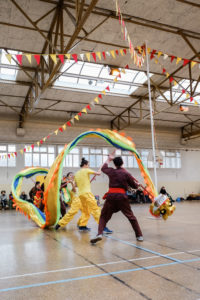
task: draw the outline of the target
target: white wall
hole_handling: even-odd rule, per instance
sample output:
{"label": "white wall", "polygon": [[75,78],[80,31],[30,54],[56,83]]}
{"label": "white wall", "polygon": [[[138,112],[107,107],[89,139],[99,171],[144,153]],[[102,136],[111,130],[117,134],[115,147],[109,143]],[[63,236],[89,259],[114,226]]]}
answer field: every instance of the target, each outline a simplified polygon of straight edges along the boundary
{"label": "white wall", "polygon": [[[171,149],[180,149],[182,158],[182,169],[158,169],[158,187],[165,185],[170,194],[174,197],[180,196],[185,197],[190,193],[200,193],[200,180],[199,176],[200,170],[200,143],[199,139],[191,141],[184,146],[180,144],[180,131],[178,130],[160,129],[156,131],[158,146],[160,150]],[[46,124],[32,123],[28,123],[25,127],[26,133],[24,137],[16,137],[16,121],[8,122],[1,120],[0,123],[0,143],[17,143],[17,150],[21,149],[25,143],[33,143],[39,140],[57,128],[60,124],[44,123]],[[49,140],[48,144],[64,144],[69,142],[78,135],[78,134],[91,128],[96,128],[95,124],[85,124],[81,122],[78,126],[71,127],[63,133],[53,137]],[[6,189],[7,193],[9,193],[12,180],[15,174],[24,168],[24,157],[19,154],[17,158],[17,164],[16,168],[0,168],[0,189]],[[151,148],[151,137],[149,129],[141,126],[130,130],[131,129],[126,130],[127,135],[132,136],[136,145],[136,148]],[[101,195],[107,190],[107,179],[105,175],[97,179],[97,181],[93,183],[93,193]],[[106,144],[99,139],[86,139],[81,142],[88,145],[102,146]],[[25,180],[24,188],[27,192],[33,184],[30,180]],[[141,180],[139,170],[135,169],[129,171],[137,178]],[[153,172],[150,168],[150,173],[153,180]],[[68,170],[64,170],[66,173]]]}

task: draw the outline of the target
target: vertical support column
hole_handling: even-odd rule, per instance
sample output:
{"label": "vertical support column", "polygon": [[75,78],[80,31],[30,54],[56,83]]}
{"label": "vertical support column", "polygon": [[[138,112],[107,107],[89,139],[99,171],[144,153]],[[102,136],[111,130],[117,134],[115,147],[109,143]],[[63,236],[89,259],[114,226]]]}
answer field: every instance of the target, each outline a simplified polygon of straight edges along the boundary
{"label": "vertical support column", "polygon": [[154,126],[153,111],[152,106],[151,91],[149,71],[149,58],[147,50],[147,43],[145,43],[146,49],[146,54],[147,72],[148,87],[149,99],[149,106],[150,110],[151,128],[152,146],[153,153],[153,157],[154,173],[154,180],[156,189],[157,191],[157,178],[156,161],[155,145],[154,134]]}

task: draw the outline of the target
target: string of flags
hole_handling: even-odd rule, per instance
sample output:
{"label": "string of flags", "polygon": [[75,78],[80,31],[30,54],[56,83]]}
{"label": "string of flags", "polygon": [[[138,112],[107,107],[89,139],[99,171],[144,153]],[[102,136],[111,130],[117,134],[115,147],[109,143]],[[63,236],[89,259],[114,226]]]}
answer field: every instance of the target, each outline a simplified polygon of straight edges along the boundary
{"label": "string of flags", "polygon": [[116,0],[116,16],[120,17],[119,18],[119,23],[121,26],[121,31],[123,35],[123,39],[126,41],[128,41],[129,49],[131,55],[131,59],[133,59],[134,63],[137,67],[142,67],[142,66],[144,63],[144,56],[142,52],[142,56],[139,56],[136,51],[134,47],[129,34],[122,15],[120,7],[118,3],[118,0]]}
{"label": "string of flags", "polygon": [[127,49],[126,48],[122,48],[118,49],[114,49],[106,51],[90,52],[78,54],[69,54],[71,53],[63,54],[33,54],[29,53],[15,54],[5,54],[5,56],[11,65],[12,59],[16,59],[19,65],[21,65],[21,66],[26,62],[25,60],[26,58],[31,65],[34,61],[39,65],[41,61],[42,56],[48,64],[49,59],[51,59],[55,65],[56,64],[57,64],[59,60],[63,65],[65,61],[65,59],[69,60],[73,60],[77,63],[80,58],[82,61],[86,60],[89,62],[93,61],[97,63],[97,58],[100,62],[103,58],[105,61],[107,57],[111,57],[114,59],[119,55],[123,56],[127,54]]}
{"label": "string of flags", "polygon": [[[71,127],[81,118],[83,114],[86,114],[94,108],[96,104],[98,104],[102,102],[104,96],[109,92],[110,92],[110,85],[108,84],[105,88],[105,89],[100,92],[97,96],[76,114],[76,115],[66,122],[61,126],[55,130],[51,132],[46,136],[34,144],[34,143],[30,146],[25,147],[21,149],[17,152],[14,152],[6,154],[1,154],[0,156],[0,160],[9,158],[8,159],[12,158],[17,157],[19,153],[22,155],[28,151],[33,150],[36,145],[39,147],[41,145],[47,141],[52,135],[56,135],[56,137],[59,133],[63,133],[67,128]],[[126,69],[130,69],[128,65],[126,65],[124,69],[123,67],[119,72],[114,78],[112,81],[117,82],[120,77],[121,79],[121,73],[126,73]]]}

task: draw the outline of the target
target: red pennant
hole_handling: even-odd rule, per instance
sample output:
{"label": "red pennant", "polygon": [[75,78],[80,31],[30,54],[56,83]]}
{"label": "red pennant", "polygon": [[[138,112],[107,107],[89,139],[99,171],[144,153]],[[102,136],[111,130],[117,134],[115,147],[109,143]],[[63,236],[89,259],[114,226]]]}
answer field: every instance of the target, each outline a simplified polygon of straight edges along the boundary
{"label": "red pennant", "polygon": [[104,58],[104,61],[106,59],[106,55],[104,51],[103,50],[102,54]]}
{"label": "red pennant", "polygon": [[115,51],[117,55],[119,55],[119,51],[117,50]]}
{"label": "red pennant", "polygon": [[102,95],[100,94],[99,93],[98,98],[102,99]]}
{"label": "red pennant", "polygon": [[123,49],[124,54],[126,55],[127,54],[127,50],[125,49]]}
{"label": "red pennant", "polygon": [[43,144],[43,140],[40,140],[40,144]]}
{"label": "red pennant", "polygon": [[71,125],[70,121],[69,120],[66,124],[68,124],[66,125],[70,127]]}
{"label": "red pennant", "polygon": [[40,55],[34,55],[34,57],[38,65],[40,64]]}
{"label": "red pennant", "polygon": [[120,73],[116,76],[119,78],[121,78],[121,74]]}
{"label": "red pennant", "polygon": [[17,158],[17,152],[14,152],[14,153]]}
{"label": "red pennant", "polygon": [[184,66],[189,63],[190,60],[186,59],[184,59],[183,66]]}
{"label": "red pennant", "polygon": [[110,87],[108,86],[107,85],[106,90],[110,91]]}
{"label": "red pennant", "polygon": [[187,92],[186,91],[184,88],[182,91],[183,94]]}
{"label": "red pennant", "polygon": [[96,63],[96,54],[97,53],[93,52],[91,53],[94,60]]}
{"label": "red pennant", "polygon": [[26,152],[26,148],[24,148],[23,151]]}
{"label": "red pennant", "polygon": [[125,67],[125,69],[129,69],[129,65],[127,64]]}
{"label": "red pennant", "polygon": [[23,55],[19,54],[17,55],[16,56],[16,57],[20,65],[22,65],[22,56]]}
{"label": "red pennant", "polygon": [[153,59],[155,54],[157,50],[154,49],[151,53],[150,59],[152,60]]}
{"label": "red pennant", "polygon": [[170,77],[169,79],[170,83],[174,81],[173,77]]}
{"label": "red pennant", "polygon": [[59,129],[60,132],[63,132],[63,128],[61,126]]}
{"label": "red pennant", "polygon": [[87,105],[86,108],[90,110],[91,110],[91,109],[90,105]]}
{"label": "red pennant", "polygon": [[190,100],[191,103],[193,101],[193,97],[191,95]]}
{"label": "red pennant", "polygon": [[59,58],[62,63],[63,65],[64,63],[64,55],[63,54],[59,54],[58,56]]}
{"label": "red pennant", "polygon": [[171,56],[171,64],[175,58],[175,56]]}
{"label": "red pennant", "polygon": [[163,67],[162,72],[165,73],[166,71],[165,67],[164,69]]}
{"label": "red pennant", "polygon": [[82,114],[82,112],[79,112],[78,115],[81,116]]}
{"label": "red pennant", "polygon": [[45,138],[49,139],[50,137],[50,135],[49,135]]}
{"label": "red pennant", "polygon": [[10,154],[8,154],[8,158],[10,158]]}
{"label": "red pennant", "polygon": [[78,62],[78,58],[77,54],[72,54],[72,56],[76,63]]}
{"label": "red pennant", "polygon": [[31,148],[34,149],[34,144],[33,145],[32,143]]}

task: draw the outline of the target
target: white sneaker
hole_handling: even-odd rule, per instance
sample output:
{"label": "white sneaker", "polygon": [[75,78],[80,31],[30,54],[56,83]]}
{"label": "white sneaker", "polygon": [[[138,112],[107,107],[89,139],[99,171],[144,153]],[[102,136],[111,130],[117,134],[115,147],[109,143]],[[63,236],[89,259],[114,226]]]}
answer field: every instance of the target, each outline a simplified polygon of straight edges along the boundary
{"label": "white sneaker", "polygon": [[101,233],[100,235],[98,235],[94,238],[90,240],[91,245],[92,244],[95,244],[99,241],[101,241],[103,236],[102,235]]}
{"label": "white sneaker", "polygon": [[136,238],[138,242],[139,241],[142,242],[144,240],[143,237],[144,236],[140,236]]}

